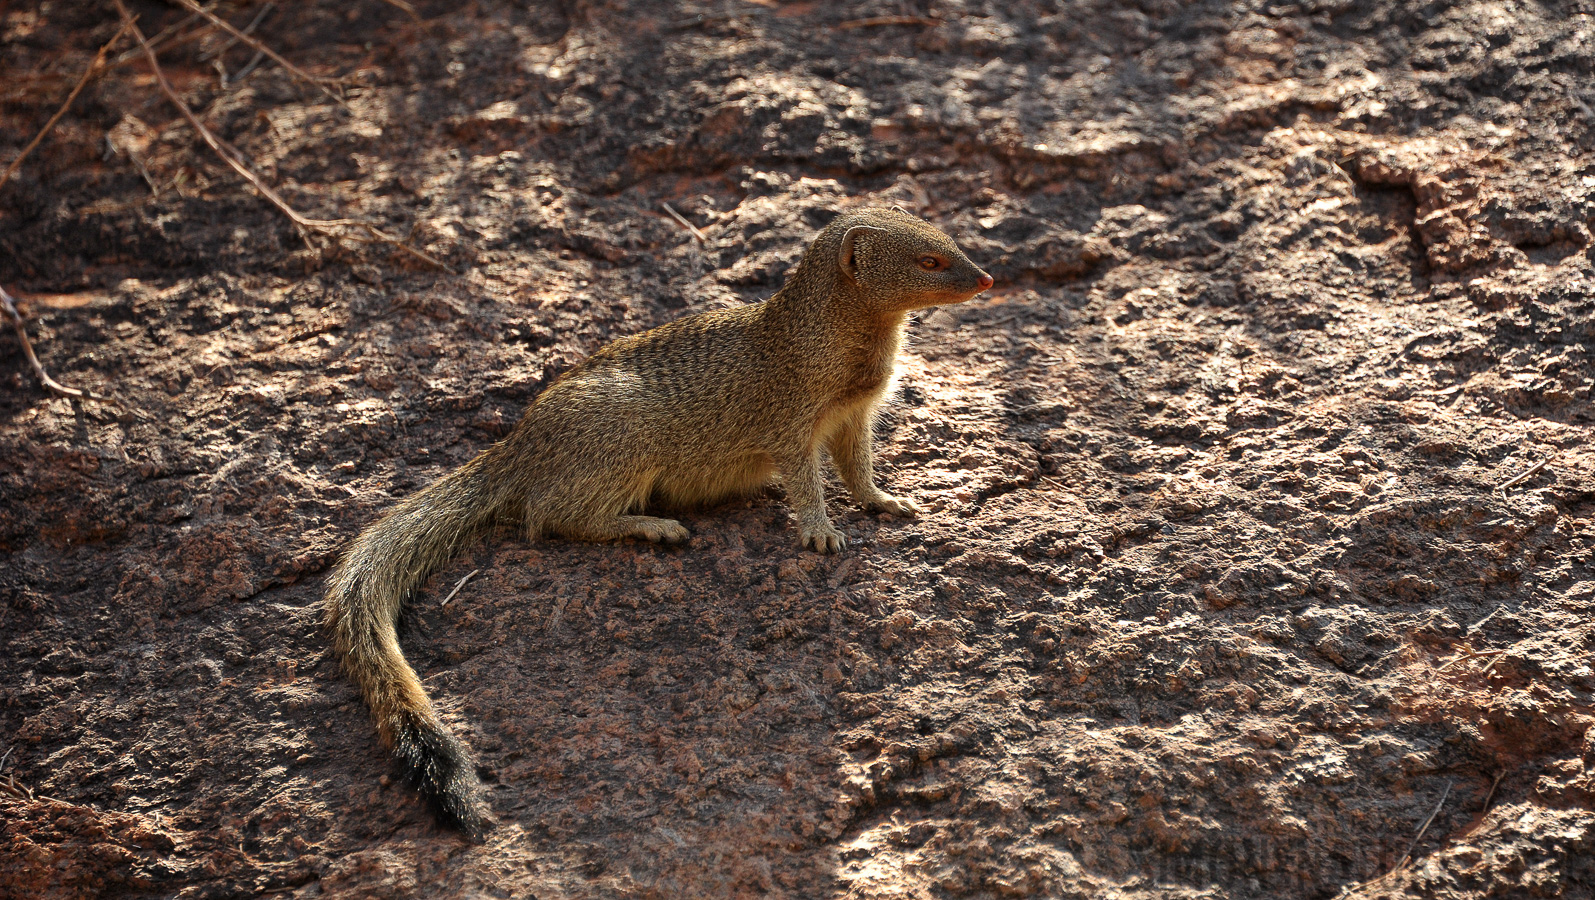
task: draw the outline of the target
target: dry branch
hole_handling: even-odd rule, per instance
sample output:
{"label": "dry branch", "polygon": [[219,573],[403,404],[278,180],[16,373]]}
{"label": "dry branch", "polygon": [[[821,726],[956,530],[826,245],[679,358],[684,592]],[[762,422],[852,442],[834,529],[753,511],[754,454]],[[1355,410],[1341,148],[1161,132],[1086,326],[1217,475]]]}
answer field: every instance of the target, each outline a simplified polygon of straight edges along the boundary
{"label": "dry branch", "polygon": [[160,89],[210,148],[253,187],[264,198],[290,219],[303,232],[316,232],[335,238],[362,239],[347,233],[346,229],[361,229],[377,241],[391,245],[443,270],[453,272],[452,268],[436,258],[381,231],[375,224],[355,219],[313,219],[299,213],[248,166],[243,154],[216,136],[184,102],[165,74],[141,30],[134,23],[122,0],[114,0],[120,14],[142,48]]}
{"label": "dry branch", "polygon": [[417,22],[421,21],[420,16],[412,5],[404,0],[381,0],[386,4],[394,7],[404,12]]}
{"label": "dry branch", "polygon": [[100,71],[106,54],[133,24],[131,20],[124,20],[123,24],[113,37],[100,48],[76,85],[59,108],[38,133],[24,148],[0,176],[0,189],[8,182],[22,162],[56,124],[65,113],[92,77]]}
{"label": "dry branch", "polygon": [[942,20],[924,16],[900,15],[888,15],[849,20],[838,23],[835,27],[840,30],[845,30],[871,27],[915,25],[933,27],[941,24]]}
{"label": "dry branch", "polygon": [[1471,635],[1479,630],[1495,616],[1505,608],[1504,604],[1498,606],[1476,622],[1467,629],[1466,634]]}
{"label": "dry branch", "polygon": [[[202,52],[197,59],[202,62],[222,56],[240,41],[238,36],[233,36],[216,48]],[[275,2],[266,2],[259,10],[249,24],[244,27],[242,34],[251,35],[275,7]],[[195,17],[200,14],[190,14]]]}
{"label": "dry branch", "polygon": [[1481,815],[1489,811],[1490,803],[1494,796],[1497,788],[1507,771],[1503,770],[1495,777],[1483,803],[1481,807]]}
{"label": "dry branch", "polygon": [[1392,871],[1399,871],[1409,860],[1413,851],[1421,840],[1440,812],[1455,782],[1449,780],[1437,805],[1425,821],[1410,845]]}
{"label": "dry branch", "polygon": [[[164,41],[200,17],[195,14],[190,14],[181,20],[165,28],[149,39],[149,44],[159,52],[181,46],[201,38],[211,30],[211,26],[206,26],[168,44],[163,44]],[[142,50],[138,47],[134,47],[117,56],[111,63],[110,68],[118,67],[142,56]],[[214,9],[221,0],[213,0],[205,6],[207,10]]]}
{"label": "dry branch", "polygon": [[703,232],[678,212],[667,202],[662,201],[661,205],[665,212],[678,223],[685,227],[699,243],[706,243],[707,239]]}
{"label": "dry branch", "polygon": [[1444,671],[1459,663],[1490,656],[1497,656],[1506,652],[1503,648],[1494,650],[1474,651],[1465,653],[1449,661],[1440,667],[1437,671]]}
{"label": "dry branch", "polygon": [[68,387],[54,380],[42,366],[27,336],[23,318],[15,305],[14,299],[2,288],[0,288],[0,310],[11,322],[26,357],[35,373],[46,388],[64,396],[120,405],[118,401],[82,390]]}
{"label": "dry branch", "polygon": [[14,775],[8,775],[0,779],[0,792],[17,800],[33,800],[34,796],[31,789],[16,780]]}
{"label": "dry branch", "polygon": [[1547,457],[1520,474],[1498,485],[1497,490],[1504,491],[1528,479],[1545,467],[1550,462],[1550,458]]}
{"label": "dry branch", "polygon": [[480,569],[476,569],[471,571],[459,580],[447,596],[441,602],[440,607],[446,607],[450,601],[454,598],[471,578],[479,574]]}
{"label": "dry branch", "polygon": [[759,17],[767,13],[768,9],[758,8],[744,9],[716,14],[699,14],[675,21],[668,26],[673,30],[681,30],[709,24]]}
{"label": "dry branch", "polygon": [[326,86],[323,79],[318,78],[296,66],[261,42],[200,6],[192,0],[171,0],[181,7],[205,18],[214,25],[226,31],[233,36],[234,40],[239,41],[264,54],[296,76],[314,85],[335,102],[347,110],[349,109],[347,102]]}

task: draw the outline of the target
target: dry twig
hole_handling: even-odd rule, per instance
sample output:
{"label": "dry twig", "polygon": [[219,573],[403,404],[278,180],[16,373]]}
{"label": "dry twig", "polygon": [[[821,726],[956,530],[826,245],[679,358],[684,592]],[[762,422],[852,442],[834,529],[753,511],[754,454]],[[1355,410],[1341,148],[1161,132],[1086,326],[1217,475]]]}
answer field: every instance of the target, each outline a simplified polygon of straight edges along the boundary
{"label": "dry twig", "polygon": [[203,17],[213,24],[231,34],[235,41],[239,41],[264,54],[296,76],[314,85],[327,96],[345,109],[349,109],[347,102],[327,87],[323,80],[299,68],[258,40],[246,33],[248,29],[240,30],[211,12],[201,7],[192,0],[171,0],[184,8]]}
{"label": "dry twig", "polygon": [[0,779],[0,794],[4,794],[18,800],[33,800],[33,794],[31,790],[15,779],[13,774]]}
{"label": "dry twig", "polygon": [[682,30],[708,24],[733,21],[741,19],[760,17],[768,12],[764,9],[754,8],[716,14],[699,14],[675,21],[668,26],[673,30]]}
{"label": "dry twig", "polygon": [[665,212],[671,216],[674,220],[686,228],[699,243],[706,243],[707,239],[703,232],[695,226],[678,212],[667,202],[662,201],[661,205]]}
{"label": "dry twig", "polygon": [[404,0],[382,0],[382,2],[401,10],[411,17],[412,20],[417,22],[421,21],[420,17],[413,6]]}
{"label": "dry twig", "polygon": [[124,20],[122,26],[109,41],[100,48],[76,85],[59,108],[38,133],[23,149],[0,176],[0,188],[9,181],[23,161],[57,123],[94,75],[101,71],[105,55],[133,24],[131,20]]}
{"label": "dry twig", "polygon": [[843,21],[835,26],[838,30],[872,27],[905,25],[934,26],[941,24],[942,20],[924,16],[898,15],[890,15],[864,18]]}
{"label": "dry twig", "polygon": [[290,219],[300,230],[360,241],[366,240],[348,233],[345,229],[359,229],[368,233],[373,240],[391,245],[444,270],[454,272],[452,268],[426,252],[410,246],[380,230],[375,224],[357,219],[314,219],[302,215],[250,169],[241,153],[215,135],[184,102],[166,76],[141,30],[132,22],[123,0],[114,0],[119,12],[142,48],[160,89],[211,149],[252,186],[264,198]]}
{"label": "dry twig", "polygon": [[266,58],[264,54],[257,52],[245,66],[231,76],[229,80],[233,83],[237,83],[243,79],[259,65],[260,61]]}
{"label": "dry twig", "polygon": [[451,600],[455,597],[470,579],[479,574],[480,570],[478,569],[470,572],[463,577],[458,581],[450,592],[440,603],[440,607],[446,607]]}
{"label": "dry twig", "polygon": [[1488,812],[1490,807],[1490,803],[1493,798],[1497,788],[1506,773],[1504,769],[1495,778],[1481,808],[1481,815]]}
{"label": "dry twig", "polygon": [[[211,26],[205,26],[167,44],[161,43],[199,18],[198,14],[190,14],[181,20],[163,29],[155,35],[149,38],[149,43],[158,53],[185,45],[201,38],[211,31]],[[117,56],[110,64],[110,68],[118,67],[142,56],[141,48],[135,46]],[[221,0],[212,0],[205,6],[205,10],[213,10]]]}
{"label": "dry twig", "polygon": [[37,793],[30,787],[17,780],[14,774],[0,777],[0,793],[18,800],[39,801],[58,803],[67,803],[67,801]]}
{"label": "dry twig", "polygon": [[[234,35],[218,47],[199,53],[198,60],[202,62],[220,57],[237,44],[240,38]],[[260,24],[275,7],[275,2],[266,2],[260,9],[252,20],[241,32],[246,35],[252,34]],[[191,13],[192,17],[200,13]]]}
{"label": "dry twig", "polygon": [[1478,631],[1487,623],[1505,608],[1503,604],[1498,606],[1493,610],[1468,628],[1466,634],[1471,635]]}
{"label": "dry twig", "polygon": [[1504,491],[1526,480],[1544,468],[1550,461],[1550,456],[1533,465],[1527,470],[1497,486],[1497,490]]}
{"label": "dry twig", "polygon": [[1442,672],[1459,663],[1483,657],[1496,656],[1507,651],[1503,649],[1468,652],[1449,661],[1436,670]]}
{"label": "dry twig", "polygon": [[1424,823],[1400,860],[1392,871],[1398,871],[1406,864],[1412,853],[1442,808],[1455,781],[1448,781],[1440,799],[1436,806]]}
{"label": "dry twig", "polygon": [[65,386],[51,378],[38,359],[26,333],[22,316],[15,306],[14,300],[4,289],[0,287],[0,310],[11,322],[25,355],[36,375],[48,389],[64,396],[120,405],[118,401],[82,390]]}

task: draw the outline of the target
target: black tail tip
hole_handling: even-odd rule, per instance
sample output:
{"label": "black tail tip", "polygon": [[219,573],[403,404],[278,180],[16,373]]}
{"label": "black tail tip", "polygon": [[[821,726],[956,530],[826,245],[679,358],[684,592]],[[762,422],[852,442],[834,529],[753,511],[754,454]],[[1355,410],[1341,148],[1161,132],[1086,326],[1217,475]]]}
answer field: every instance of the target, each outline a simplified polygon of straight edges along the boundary
{"label": "black tail tip", "polygon": [[478,803],[470,795],[454,794],[429,794],[421,791],[434,815],[436,821],[440,827],[455,831],[474,844],[484,844],[493,824],[483,813]]}
{"label": "black tail tip", "polygon": [[407,723],[394,729],[394,753],[406,779],[427,803],[440,827],[455,830],[474,843],[483,843],[493,824],[486,816],[476,798],[478,783],[470,760],[463,745],[453,736],[440,727]]}

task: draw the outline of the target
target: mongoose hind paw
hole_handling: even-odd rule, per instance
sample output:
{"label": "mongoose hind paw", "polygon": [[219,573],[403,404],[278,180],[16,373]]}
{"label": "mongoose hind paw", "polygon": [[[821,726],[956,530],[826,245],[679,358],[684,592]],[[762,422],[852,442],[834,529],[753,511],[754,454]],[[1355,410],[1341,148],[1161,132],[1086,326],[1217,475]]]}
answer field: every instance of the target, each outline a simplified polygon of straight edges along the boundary
{"label": "mongoose hind paw", "polygon": [[806,549],[811,548],[823,554],[838,552],[846,546],[846,538],[833,526],[828,521],[816,527],[803,527],[801,535],[801,545]]}
{"label": "mongoose hind paw", "polygon": [[687,529],[677,520],[647,516],[626,517],[633,536],[653,542],[669,544],[678,544],[687,541],[690,535]]}
{"label": "mongoose hind paw", "polygon": [[921,506],[913,500],[906,497],[898,497],[884,494],[867,504],[867,508],[873,511],[884,512],[895,517],[908,518],[915,518],[923,511]]}

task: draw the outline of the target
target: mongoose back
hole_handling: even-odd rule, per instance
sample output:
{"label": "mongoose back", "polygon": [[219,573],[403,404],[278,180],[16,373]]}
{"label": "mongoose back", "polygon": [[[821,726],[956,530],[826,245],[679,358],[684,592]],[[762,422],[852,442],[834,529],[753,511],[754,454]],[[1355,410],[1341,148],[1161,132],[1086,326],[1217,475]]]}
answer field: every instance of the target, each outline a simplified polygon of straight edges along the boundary
{"label": "mongoose back", "polygon": [[919,308],[967,301],[993,282],[941,231],[896,207],[843,213],[815,238],[786,285],[768,300],[737,308],[700,313],[612,343],[559,378],[535,399],[510,435],[463,466],[403,502],[352,542],[329,579],[324,616],[334,648],[374,715],[379,735],[442,824],[479,839],[488,823],[476,801],[476,776],[466,750],[441,722],[419,679],[402,655],[395,628],[403,605],[433,572],[485,531],[501,523],[517,525],[529,539],[549,535],[593,542],[632,538],[676,544],[689,536],[680,522],[646,512],[705,505],[757,490],[778,475],[796,519],[802,546],[830,554],[846,542],[828,518],[822,491],[821,451],[825,450],[853,498],[867,508],[905,517],[919,512],[913,501],[880,491],[873,476],[872,420],[889,387],[908,312]]}

